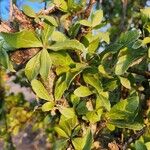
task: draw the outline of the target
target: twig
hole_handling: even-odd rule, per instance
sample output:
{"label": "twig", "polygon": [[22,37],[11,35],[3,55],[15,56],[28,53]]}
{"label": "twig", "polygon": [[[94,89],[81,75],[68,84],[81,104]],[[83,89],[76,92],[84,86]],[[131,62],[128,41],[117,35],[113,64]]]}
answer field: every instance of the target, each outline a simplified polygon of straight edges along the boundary
{"label": "twig", "polygon": [[84,19],[88,18],[90,15],[91,10],[93,6],[96,2],[96,0],[90,0],[88,5],[86,9],[85,10],[84,15]]}
{"label": "twig", "polygon": [[122,150],[126,150],[129,145],[136,140],[145,133],[145,131],[146,127],[143,128],[139,131],[131,136],[124,144],[122,148]]}
{"label": "twig", "polygon": [[127,71],[127,72],[134,73],[138,75],[144,76],[145,78],[150,79],[150,71],[143,71],[136,68],[132,68],[130,67]]}
{"label": "twig", "polygon": [[47,15],[55,11],[57,7],[55,5],[46,9],[42,9],[42,10],[38,12],[38,15]]}
{"label": "twig", "polygon": [[11,0],[8,2],[10,3],[9,6],[10,4],[9,9],[9,20],[12,21],[13,13],[13,1]]}
{"label": "twig", "polygon": [[128,0],[122,0],[122,5],[123,9],[122,10],[122,14],[121,25],[120,29],[121,27],[121,31],[123,31],[125,27],[124,28],[125,23],[126,15],[127,8]]}

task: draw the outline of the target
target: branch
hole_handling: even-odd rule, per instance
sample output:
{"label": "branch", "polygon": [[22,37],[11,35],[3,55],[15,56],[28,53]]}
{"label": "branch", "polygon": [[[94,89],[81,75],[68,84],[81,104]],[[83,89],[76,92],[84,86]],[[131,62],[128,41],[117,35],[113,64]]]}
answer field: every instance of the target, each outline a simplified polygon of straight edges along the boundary
{"label": "branch", "polygon": [[93,6],[96,2],[96,0],[90,0],[88,5],[84,13],[84,19],[88,18],[90,15],[91,10]]}
{"label": "branch", "polygon": [[122,148],[122,150],[126,150],[128,146],[129,145],[133,142],[139,138],[141,137],[139,136],[142,136],[145,132],[146,127],[145,129],[145,127],[143,128],[139,131],[131,136],[124,144]]}
{"label": "branch", "polygon": [[120,27],[122,32],[125,28],[125,21],[126,17],[127,9],[128,0],[122,0],[122,13],[121,26]]}
{"label": "branch", "polygon": [[55,6],[51,6],[53,7],[50,7],[46,9],[42,9],[38,14],[39,15],[47,15],[55,11],[57,7]]}
{"label": "branch", "polygon": [[30,19],[24,14],[23,13],[23,12],[18,9],[14,4],[13,7],[13,18],[15,21],[15,18],[18,22],[21,28],[24,29],[34,30],[34,27],[32,23],[31,19]]}
{"label": "branch", "polygon": [[150,71],[143,71],[136,68],[131,68],[131,67],[126,71],[130,73],[135,73],[135,74],[143,76],[148,79],[150,79]]}

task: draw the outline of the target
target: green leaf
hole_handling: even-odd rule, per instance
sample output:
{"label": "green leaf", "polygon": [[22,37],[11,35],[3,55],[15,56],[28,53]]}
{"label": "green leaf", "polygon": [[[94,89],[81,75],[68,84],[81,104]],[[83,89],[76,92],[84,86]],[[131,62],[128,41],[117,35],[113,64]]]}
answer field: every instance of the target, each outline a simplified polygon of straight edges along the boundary
{"label": "green leaf", "polygon": [[84,145],[84,139],[82,138],[73,138],[72,141],[73,145],[75,149],[76,150],[82,150]]}
{"label": "green leaf", "polygon": [[7,33],[1,32],[0,34],[4,39],[5,41],[10,47],[18,49],[21,48],[39,47],[42,47],[42,43],[36,36],[34,32],[26,30],[22,30],[24,31],[13,33]]}
{"label": "green leaf", "polygon": [[81,25],[91,27],[92,25],[90,21],[83,19],[85,20],[80,20],[79,22]]}
{"label": "green leaf", "polygon": [[86,117],[89,121],[89,122],[93,124],[99,121],[100,121],[100,117],[102,116],[100,116],[95,112],[97,111],[90,111],[86,113]]}
{"label": "green leaf", "polygon": [[60,113],[66,117],[67,119],[74,118],[76,116],[75,113],[74,109],[72,108],[60,107],[59,109]]}
{"label": "green leaf", "polygon": [[[74,111],[73,113],[72,110],[67,110],[67,112],[71,112],[72,114],[71,118],[69,115],[69,114],[64,113],[65,115],[62,114],[60,118],[59,125],[60,128],[64,131],[65,131],[65,133],[70,137],[74,135],[72,135],[75,128],[77,127],[78,123],[77,116],[74,115]],[[72,109],[71,107],[70,109]]]}
{"label": "green leaf", "polygon": [[99,43],[99,38],[97,38],[97,39],[91,42],[88,47],[88,52],[91,53],[95,53],[95,51],[96,51],[98,47],[100,42]]}
{"label": "green leaf", "polygon": [[144,41],[141,40],[137,40],[132,46],[133,49],[137,49],[141,47],[142,46],[142,42]]}
{"label": "green leaf", "polygon": [[60,99],[65,91],[66,90],[68,89],[72,81],[82,70],[81,68],[80,70],[73,72],[67,72],[64,76],[64,74],[60,76],[56,82],[54,91],[55,99],[58,100]]}
{"label": "green leaf", "polygon": [[98,100],[102,107],[103,105],[104,109],[105,107],[107,111],[110,111],[111,107],[111,104],[110,104],[108,92],[99,92],[99,93],[96,100],[98,103]]}
{"label": "green leaf", "polygon": [[133,121],[135,122],[132,122],[130,120],[130,122],[123,120],[111,120],[109,123],[117,127],[122,128],[126,128],[134,130],[140,130],[145,126],[141,123]]}
{"label": "green leaf", "polygon": [[28,5],[23,5],[22,10],[23,8],[23,12],[28,16],[34,18],[36,17],[36,14],[32,8]]}
{"label": "green leaf", "polygon": [[149,150],[150,146],[150,142],[146,142],[145,144],[147,148],[147,150]]}
{"label": "green leaf", "polygon": [[52,101],[52,99],[48,92],[45,88],[41,82],[35,79],[31,81],[31,84],[32,88],[38,97],[42,99],[50,101],[51,99]]}
{"label": "green leaf", "polygon": [[150,18],[150,7],[147,7],[143,9],[140,9],[141,13],[147,17]]}
{"label": "green leaf", "polygon": [[85,97],[91,95],[92,93],[89,89],[89,88],[85,86],[81,86],[77,88],[74,92],[75,95],[79,97]]}
{"label": "green leaf", "polygon": [[69,28],[69,32],[68,33],[71,38],[75,38],[77,35],[80,29],[80,25],[81,26],[78,22],[74,24]]}
{"label": "green leaf", "polygon": [[62,96],[64,92],[67,88],[67,85],[65,80],[66,78],[66,77],[64,74],[60,76],[56,82],[54,91],[55,99],[55,100],[59,100]]}
{"label": "green leaf", "polygon": [[50,52],[49,54],[52,61],[52,64],[55,66],[68,66],[75,63],[73,62],[75,61],[73,61],[68,53],[63,51],[59,51],[61,52]]}
{"label": "green leaf", "polygon": [[91,131],[89,130],[88,130],[84,138],[85,142],[85,144],[83,148],[83,150],[91,150],[92,145],[93,141],[93,136]]}
{"label": "green leaf", "polygon": [[81,101],[77,106],[76,109],[76,113],[77,111],[78,115],[85,115],[88,111],[87,107],[86,106],[86,102],[85,101]]}
{"label": "green leaf", "polygon": [[67,50],[76,50],[85,51],[85,48],[83,44],[76,40],[64,40],[66,41],[57,42],[54,44],[48,47],[50,49],[54,51]]}
{"label": "green leaf", "polygon": [[109,32],[101,32],[96,35],[95,36],[100,38],[100,40],[105,41],[108,45],[110,42]]}
{"label": "green leaf", "polygon": [[54,31],[51,36],[51,40],[54,41],[58,42],[59,41],[65,41],[66,40],[66,36],[62,33],[58,31]]}
{"label": "green leaf", "polygon": [[49,39],[52,34],[54,30],[54,27],[49,25],[50,24],[45,23],[44,26],[44,28],[42,32],[42,40],[44,45],[47,46],[48,44]]}
{"label": "green leaf", "polygon": [[52,149],[55,150],[63,150],[67,148],[67,143],[68,139],[64,138],[64,139],[57,140],[55,141],[53,146]]}
{"label": "green leaf", "polygon": [[54,127],[55,131],[62,137],[69,138],[69,136],[64,132],[66,131],[64,131],[59,127]]}
{"label": "green leaf", "polygon": [[46,80],[49,74],[50,69],[52,62],[50,57],[49,54],[46,49],[44,49],[41,51],[40,62],[40,74],[43,79]]}
{"label": "green leaf", "polygon": [[118,60],[115,67],[115,73],[116,75],[120,75],[124,74],[127,70],[135,61],[139,59],[145,55],[145,51],[144,49],[140,50],[142,49],[129,49],[125,48],[121,50],[120,49],[119,57],[118,55]]}
{"label": "green leaf", "polygon": [[145,145],[142,141],[137,140],[135,143],[135,149],[138,150],[148,150]]}
{"label": "green leaf", "polygon": [[142,42],[143,45],[145,45],[149,43],[150,43],[150,37],[145,37]]}
{"label": "green leaf", "polygon": [[122,34],[121,35],[121,36],[118,41],[118,42],[124,46],[130,46],[130,44],[133,44],[140,36],[140,34],[138,30],[130,30],[132,31],[128,31]]}
{"label": "green leaf", "polygon": [[125,121],[125,120],[129,121],[127,120],[131,121],[134,120],[137,114],[137,112],[139,105],[139,98],[137,94],[138,93],[133,93],[130,97],[124,100],[122,100],[112,107],[108,115],[108,116],[110,119],[111,120],[121,120],[121,119]]}
{"label": "green leaf", "polygon": [[103,11],[102,10],[99,10],[95,11],[92,15],[91,19],[92,23],[92,27],[94,27],[98,25],[102,22],[103,16]]}
{"label": "green leaf", "polygon": [[131,89],[131,85],[129,80],[126,78],[120,76],[119,78],[122,85],[128,89]]}
{"label": "green leaf", "polygon": [[25,74],[30,81],[36,77],[39,73],[40,69],[40,60],[41,52],[38,52],[35,56],[30,59],[26,65],[25,70]]}
{"label": "green leaf", "polygon": [[47,102],[43,104],[42,107],[42,111],[44,112],[52,110],[55,104],[53,103],[55,102]]}
{"label": "green leaf", "polygon": [[62,11],[67,12],[68,8],[67,4],[65,0],[53,0],[53,2],[57,7],[59,9]]}
{"label": "green leaf", "polygon": [[58,25],[55,18],[51,16],[44,15],[40,15],[37,17],[45,19],[47,21],[52,25],[56,27],[58,27]]}
{"label": "green leaf", "polygon": [[9,61],[9,57],[6,51],[7,50],[0,49],[0,63],[4,68],[9,70],[13,72],[15,72],[15,70],[14,70],[10,60]]}
{"label": "green leaf", "polygon": [[102,86],[101,83],[97,77],[91,74],[83,74],[83,77],[84,81],[94,87],[99,93],[102,92],[103,88],[102,90]]}

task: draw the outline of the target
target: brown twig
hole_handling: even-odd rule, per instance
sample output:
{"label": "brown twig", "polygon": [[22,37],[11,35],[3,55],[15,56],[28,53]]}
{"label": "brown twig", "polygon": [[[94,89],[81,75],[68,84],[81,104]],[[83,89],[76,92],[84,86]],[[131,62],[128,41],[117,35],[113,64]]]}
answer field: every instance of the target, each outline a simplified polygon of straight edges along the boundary
{"label": "brown twig", "polygon": [[131,136],[124,144],[122,148],[122,150],[126,150],[129,145],[133,142],[139,138],[141,137],[139,136],[142,136],[145,132],[146,127],[143,128],[139,131]]}
{"label": "brown twig", "polygon": [[126,12],[127,14],[126,10],[127,12],[127,8],[128,0],[122,0],[122,13],[121,26],[120,27],[122,32],[124,30],[125,26]]}
{"label": "brown twig", "polygon": [[96,2],[96,0],[90,0],[88,5],[86,9],[85,10],[84,15],[84,19],[88,18],[90,16],[91,10],[93,6]]}
{"label": "brown twig", "polygon": [[47,15],[55,11],[57,8],[56,6],[53,6],[46,9],[42,9],[39,13],[38,11],[38,15]]}
{"label": "brown twig", "polygon": [[18,9],[14,4],[13,7],[13,18],[15,21],[16,19],[22,29],[25,29],[34,30],[34,27],[32,21],[24,14],[23,13],[23,12]]}
{"label": "brown twig", "polygon": [[132,68],[130,67],[127,71],[127,72],[134,73],[138,75],[144,76],[145,78],[150,79],[150,71],[143,71],[136,68]]}

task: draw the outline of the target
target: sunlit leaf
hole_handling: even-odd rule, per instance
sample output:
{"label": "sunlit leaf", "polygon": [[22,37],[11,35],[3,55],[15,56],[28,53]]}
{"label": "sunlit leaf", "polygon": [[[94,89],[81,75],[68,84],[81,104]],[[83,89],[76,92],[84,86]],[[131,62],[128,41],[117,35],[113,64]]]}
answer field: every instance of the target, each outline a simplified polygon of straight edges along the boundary
{"label": "sunlit leaf", "polygon": [[52,110],[54,106],[54,102],[47,102],[43,104],[42,107],[42,111],[44,112]]}
{"label": "sunlit leaf", "polygon": [[26,65],[25,70],[25,74],[29,80],[31,80],[35,78],[39,73],[40,69],[40,60],[41,52],[39,52],[39,53],[35,55],[35,56],[30,59]]}
{"label": "sunlit leaf", "polygon": [[23,5],[22,10],[23,8],[23,11],[27,16],[35,18],[36,16],[36,14],[32,8],[28,5]]}
{"label": "sunlit leaf", "polygon": [[81,86],[77,88],[74,92],[75,95],[79,97],[85,97],[91,95],[92,93],[89,89],[89,88],[85,86]]}
{"label": "sunlit leaf", "polygon": [[13,48],[20,49],[18,48],[23,48],[38,47],[42,47],[42,43],[37,37],[34,32],[27,30],[22,30],[24,31],[13,33],[0,33],[0,34],[4,39],[9,46]]}
{"label": "sunlit leaf", "polygon": [[34,80],[31,81],[31,84],[32,88],[38,97],[42,99],[50,101],[51,99],[52,101],[52,99],[48,92],[43,85],[39,80],[34,79]]}
{"label": "sunlit leaf", "polygon": [[46,49],[43,49],[41,53],[40,60],[40,74],[43,79],[46,80],[49,74],[50,69],[52,62],[50,57],[49,54]]}
{"label": "sunlit leaf", "polygon": [[56,43],[48,47],[50,49],[54,51],[67,50],[77,50],[84,51],[85,49],[84,45],[78,41],[76,40],[67,40],[60,42],[56,42]]}

